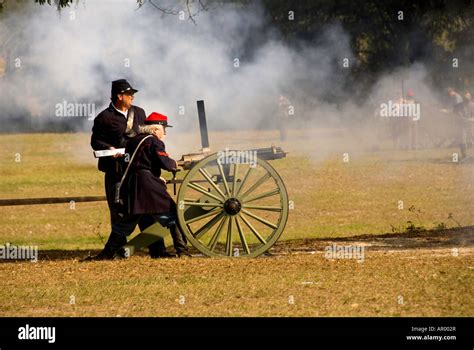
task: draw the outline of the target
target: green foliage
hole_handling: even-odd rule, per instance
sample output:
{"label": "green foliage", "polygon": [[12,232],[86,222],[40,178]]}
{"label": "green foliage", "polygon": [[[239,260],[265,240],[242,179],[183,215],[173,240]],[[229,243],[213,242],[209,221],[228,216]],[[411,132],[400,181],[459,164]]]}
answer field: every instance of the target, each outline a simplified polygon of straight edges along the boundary
{"label": "green foliage", "polygon": [[[301,39],[311,42],[326,25],[337,22],[341,24],[350,36],[352,49],[358,62],[353,69],[354,74],[388,70],[419,61],[432,61],[434,71],[438,71],[437,78],[441,81],[446,78],[446,67],[453,55],[465,64],[459,75],[472,81],[474,71],[470,65],[473,51],[469,49],[474,28],[474,7],[471,2],[457,1],[431,0],[421,2],[405,1],[384,2],[375,0],[370,1],[356,1],[344,0],[335,2],[327,0],[296,1],[278,0],[263,0],[263,4],[268,12],[272,25],[277,27],[288,40]],[[289,11],[294,11],[294,20],[289,20],[288,15]]]}

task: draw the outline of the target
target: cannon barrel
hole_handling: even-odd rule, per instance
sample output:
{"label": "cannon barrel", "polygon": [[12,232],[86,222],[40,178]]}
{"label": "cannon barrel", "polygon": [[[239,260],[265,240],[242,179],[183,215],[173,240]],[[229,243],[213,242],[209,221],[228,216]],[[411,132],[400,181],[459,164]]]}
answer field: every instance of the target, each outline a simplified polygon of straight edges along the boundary
{"label": "cannon barrel", "polygon": [[[189,170],[196,164],[213,153],[210,148],[208,133],[206,114],[203,100],[199,100],[197,103],[198,117],[199,121],[202,149],[200,152],[185,154],[178,161],[178,165],[182,167],[185,170]],[[272,145],[271,147],[254,149],[248,150],[252,152],[256,150],[258,158],[265,160],[274,160],[286,157],[287,152],[286,152],[280,147]]]}
{"label": "cannon barrel", "polygon": [[198,115],[200,128],[201,140],[202,147],[203,151],[207,149],[209,149],[209,142],[207,124],[206,116],[205,112],[204,101],[200,99],[197,103]]}
{"label": "cannon barrel", "polygon": [[253,149],[249,151],[256,151],[259,158],[266,160],[273,160],[280,159],[286,157],[287,152],[283,151],[284,150],[280,147],[273,146],[266,148]]}

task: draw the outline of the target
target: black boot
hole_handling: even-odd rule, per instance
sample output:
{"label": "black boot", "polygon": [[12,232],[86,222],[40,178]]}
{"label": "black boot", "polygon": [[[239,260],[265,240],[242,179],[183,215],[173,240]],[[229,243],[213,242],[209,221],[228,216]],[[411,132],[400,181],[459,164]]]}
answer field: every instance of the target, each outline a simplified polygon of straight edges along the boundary
{"label": "black boot", "polygon": [[187,240],[186,238],[179,228],[177,224],[170,226],[170,232],[173,240],[173,244],[176,251],[179,257],[184,256],[191,256],[187,248]]}
{"label": "black boot", "polygon": [[160,239],[153,243],[148,246],[149,252],[151,258],[160,258],[175,257],[167,252],[164,243],[164,241],[161,237]]}
{"label": "black boot", "polygon": [[125,258],[125,251],[122,247],[127,243],[126,237],[121,236],[113,232],[110,235],[108,240],[104,248],[100,253],[95,256],[90,256],[82,260],[85,261],[108,260],[112,260],[116,258]]}

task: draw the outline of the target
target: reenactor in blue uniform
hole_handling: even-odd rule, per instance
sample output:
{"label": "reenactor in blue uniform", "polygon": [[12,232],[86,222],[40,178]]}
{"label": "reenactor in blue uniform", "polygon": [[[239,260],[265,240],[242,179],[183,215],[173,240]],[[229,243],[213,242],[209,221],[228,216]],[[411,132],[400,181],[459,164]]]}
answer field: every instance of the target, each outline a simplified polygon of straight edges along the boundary
{"label": "reenactor in blue uniform", "polygon": [[[94,150],[103,150],[125,148],[129,140],[138,134],[139,125],[143,124],[146,118],[145,112],[142,108],[133,105],[134,95],[138,90],[134,89],[126,79],[121,79],[112,82],[111,93],[111,104],[95,118],[92,130],[91,145]],[[116,185],[120,180],[127,165],[124,158],[120,154],[113,157],[100,157],[98,163],[98,169],[105,173],[105,191],[110,214],[111,227],[120,220],[120,216],[114,204],[114,198]],[[112,231],[103,251],[93,258],[97,260],[106,259],[112,259],[116,254],[115,246],[123,246],[126,242],[126,238],[118,235]],[[158,244],[161,255],[167,255],[163,240]]]}

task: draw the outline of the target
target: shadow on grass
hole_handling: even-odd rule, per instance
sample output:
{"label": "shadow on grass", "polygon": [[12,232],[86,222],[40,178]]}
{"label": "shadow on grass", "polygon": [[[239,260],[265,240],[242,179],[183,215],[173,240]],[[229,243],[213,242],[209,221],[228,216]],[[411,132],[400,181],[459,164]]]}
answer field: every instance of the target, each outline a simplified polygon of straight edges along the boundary
{"label": "shadow on grass", "polygon": [[[47,250],[38,250],[38,261],[52,261],[73,260],[77,260],[79,261],[89,256],[93,256],[99,253],[101,250],[70,250],[51,249]],[[4,259],[0,259],[0,263],[8,263],[23,262],[26,260]],[[140,251],[135,254],[137,256],[148,256],[148,251]],[[191,246],[190,252],[194,255],[199,255],[200,253]],[[167,251],[173,254],[174,252],[173,248],[168,247]]]}
{"label": "shadow on grass", "polygon": [[[396,250],[423,249],[455,248],[474,247],[474,226],[468,226],[455,228],[426,230],[415,232],[372,234],[333,238],[316,238],[279,241],[272,247],[269,255],[265,254],[262,256],[286,254],[294,252],[303,252],[324,251],[325,247],[333,244],[346,246],[351,245],[362,245],[368,250],[373,251]],[[100,250],[40,250],[38,260],[43,261],[80,260],[90,255],[94,255],[100,252]],[[196,255],[200,254],[194,247],[190,247],[191,254]],[[21,260],[3,260],[2,263],[11,263],[18,262]],[[142,256],[148,256],[147,252],[141,251],[135,255]],[[172,247],[168,247],[169,252],[173,251]]]}

